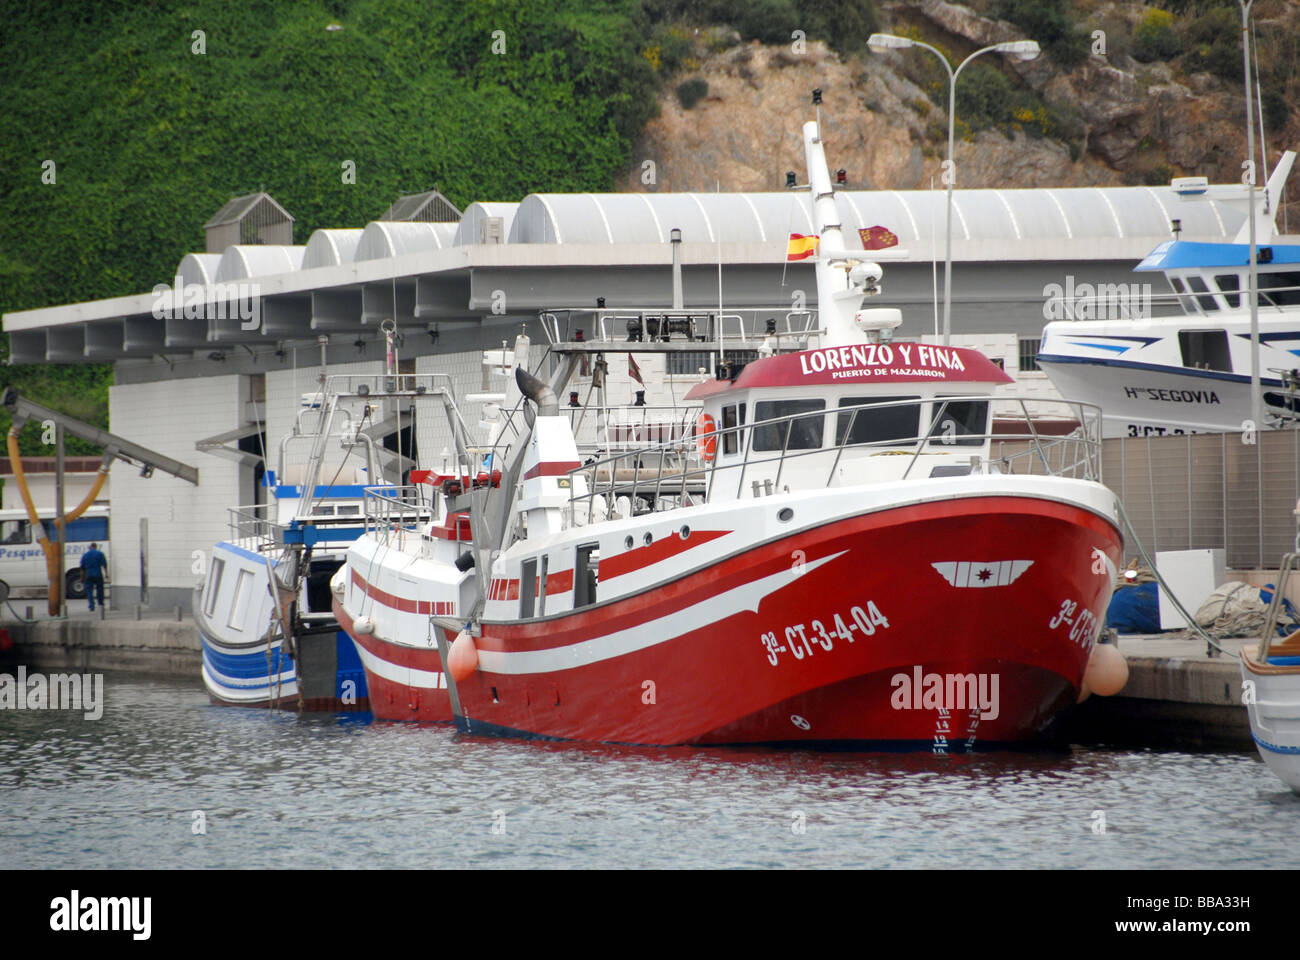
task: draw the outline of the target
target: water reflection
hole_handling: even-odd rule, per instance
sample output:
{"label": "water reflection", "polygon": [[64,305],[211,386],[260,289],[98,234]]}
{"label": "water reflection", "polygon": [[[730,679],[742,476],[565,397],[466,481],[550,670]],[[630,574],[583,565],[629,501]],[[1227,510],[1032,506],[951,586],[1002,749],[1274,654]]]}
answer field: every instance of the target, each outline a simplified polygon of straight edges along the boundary
{"label": "water reflection", "polygon": [[[104,719],[91,723],[72,713],[6,711],[0,715],[0,867],[37,863],[84,867],[494,867],[1300,867],[1300,802],[1251,755],[1081,749],[960,755],[839,753],[741,748],[647,748],[498,740],[459,736],[452,728],[369,723],[367,716],[282,714],[211,707],[198,684],[116,675],[107,681]],[[202,812],[206,833],[193,833],[195,811]]]}

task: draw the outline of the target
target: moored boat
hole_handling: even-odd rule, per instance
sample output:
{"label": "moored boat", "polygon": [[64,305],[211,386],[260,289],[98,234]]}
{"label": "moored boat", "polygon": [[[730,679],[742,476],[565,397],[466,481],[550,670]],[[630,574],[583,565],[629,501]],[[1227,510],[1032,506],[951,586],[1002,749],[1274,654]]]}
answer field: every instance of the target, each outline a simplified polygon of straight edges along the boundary
{"label": "moored boat", "polygon": [[[557,401],[582,354],[674,347],[671,316],[654,344],[577,338],[551,344],[559,359],[548,383],[517,368],[526,424],[500,433],[483,474],[440,478],[446,501],[425,519],[413,494],[368,493],[367,527],[333,581],[336,615],[357,643],[375,702],[381,689],[413,719],[431,719],[440,697],[430,677],[444,663],[447,700],[458,727],[468,733],[643,744],[805,743],[955,750],[1028,741],[1080,696],[1122,547],[1113,495],[1100,483],[1099,412],[1085,404],[1057,404],[1057,420],[1078,424],[1072,432],[1040,436],[1026,400],[1023,431],[997,436],[990,429],[991,404],[1009,378],[977,350],[891,341],[898,310],[860,310],[864,297],[879,291],[881,267],[844,247],[817,123],[809,123],[803,133],[821,246],[816,265],[819,315],[797,350],[781,352],[779,343],[748,364],[726,364],[686,397],[703,408],[693,436],[585,461]],[[483,454],[465,448],[459,461],[478,464]]]}

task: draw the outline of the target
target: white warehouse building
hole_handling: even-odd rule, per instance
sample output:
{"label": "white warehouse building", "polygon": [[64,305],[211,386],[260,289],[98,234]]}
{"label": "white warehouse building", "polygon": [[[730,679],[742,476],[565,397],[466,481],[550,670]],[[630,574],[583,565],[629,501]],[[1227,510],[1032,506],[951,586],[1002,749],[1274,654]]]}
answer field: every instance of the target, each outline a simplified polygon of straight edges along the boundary
{"label": "white warehouse building", "polygon": [[[323,349],[329,373],[381,373],[386,353],[380,322],[392,317],[398,326],[401,373],[450,374],[459,397],[484,390],[484,351],[512,346],[521,330],[530,334],[536,365],[547,341],[538,313],[609,307],[629,312],[672,305],[674,245],[680,258],[683,307],[704,316],[739,313],[747,338],[762,339],[765,322],[817,302],[810,264],[785,261],[788,235],[814,233],[807,193],[709,194],[533,194],[518,203],[473,203],[462,213],[435,192],[402,199],[381,219],[360,228],[315,230],[304,245],[292,244],[292,218],[265,193],[234,199],[208,224],[208,252],[189,254],[154,290],[131,296],[3,314],[13,364],[111,362],[110,431],[199,469],[198,486],[159,473],[147,479],[121,463],[110,474],[112,581],[118,605],[136,603],[145,587],[149,606],[188,605],[211,546],[228,535],[228,509],[264,498],[257,485],[303,402],[317,388]],[[1210,201],[1186,202],[1168,187],[954,191],[952,342],[981,348],[1035,393],[1055,395],[1034,364],[1048,290],[1054,285],[1132,284],[1132,268],[1179,223],[1184,240],[1230,241],[1244,212]],[[904,320],[895,337],[934,340],[936,272],[942,273],[945,197],[942,192],[872,191],[837,194],[846,237],[882,225],[899,238],[885,265],[883,291],[872,305],[901,307]],[[712,361],[705,345],[696,353],[637,355],[648,404],[675,407]],[[419,421],[401,440],[424,467],[437,467],[452,438],[444,422]],[[637,388],[616,345],[627,338],[619,329],[609,352],[608,402],[628,403]],[[244,454],[239,460],[200,451],[197,442],[224,436]],[[476,420],[481,409],[469,402],[465,419]],[[568,325],[570,337],[582,324],[576,313]],[[585,395],[590,377],[573,384]]]}

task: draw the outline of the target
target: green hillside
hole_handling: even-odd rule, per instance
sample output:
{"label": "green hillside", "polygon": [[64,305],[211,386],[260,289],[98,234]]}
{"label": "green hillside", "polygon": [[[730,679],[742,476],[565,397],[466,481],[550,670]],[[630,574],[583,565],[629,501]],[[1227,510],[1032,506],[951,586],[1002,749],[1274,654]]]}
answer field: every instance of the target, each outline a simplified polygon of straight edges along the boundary
{"label": "green hillside", "polygon": [[[324,226],[359,226],[379,216],[399,194],[438,187],[455,202],[520,199],[529,192],[606,190],[628,155],[630,143],[655,108],[656,70],[641,52],[654,27],[634,0],[460,0],[357,0],[353,2],[78,2],[4,3],[0,41],[0,211],[0,310],[8,311],[137,293],[169,280],[183,254],[203,248],[202,224],[230,197],[264,188],[295,215],[295,243]],[[107,367],[12,367],[5,379],[41,401],[106,425]],[[44,453],[31,427],[22,437],[25,452]],[[54,160],[55,184],[41,182],[46,160]],[[355,163],[355,183],[344,182],[344,161]]]}

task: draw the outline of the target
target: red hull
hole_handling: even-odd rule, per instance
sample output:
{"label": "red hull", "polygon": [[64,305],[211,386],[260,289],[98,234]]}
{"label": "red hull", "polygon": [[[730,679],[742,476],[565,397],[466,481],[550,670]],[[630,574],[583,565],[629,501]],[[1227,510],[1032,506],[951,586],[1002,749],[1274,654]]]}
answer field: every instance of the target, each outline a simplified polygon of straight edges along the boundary
{"label": "red hull", "polygon": [[449,696],[444,680],[437,687],[411,681],[425,674],[442,675],[443,669],[440,654],[436,647],[422,649],[388,643],[373,636],[356,634],[352,620],[335,597],[332,610],[340,626],[350,637],[357,648],[365,670],[370,709],[376,720],[430,723],[451,723],[453,719]]}
{"label": "red hull", "polygon": [[[1075,698],[1110,591],[1111,577],[1094,552],[1098,548],[1112,561],[1120,555],[1120,535],[1108,521],[1080,508],[1054,501],[1002,496],[941,501],[862,515],[769,543],[640,594],[575,613],[524,623],[483,623],[479,670],[458,685],[463,729],[473,732],[640,744],[815,742],[899,743],[943,749],[1029,740]],[[920,675],[984,675],[998,700],[973,729],[969,705],[902,697],[901,675],[909,678]],[[713,603],[720,610],[765,579],[783,585],[707,625],[676,632]],[[782,575],[804,563],[797,579]],[[888,625],[872,622],[872,607]]]}

